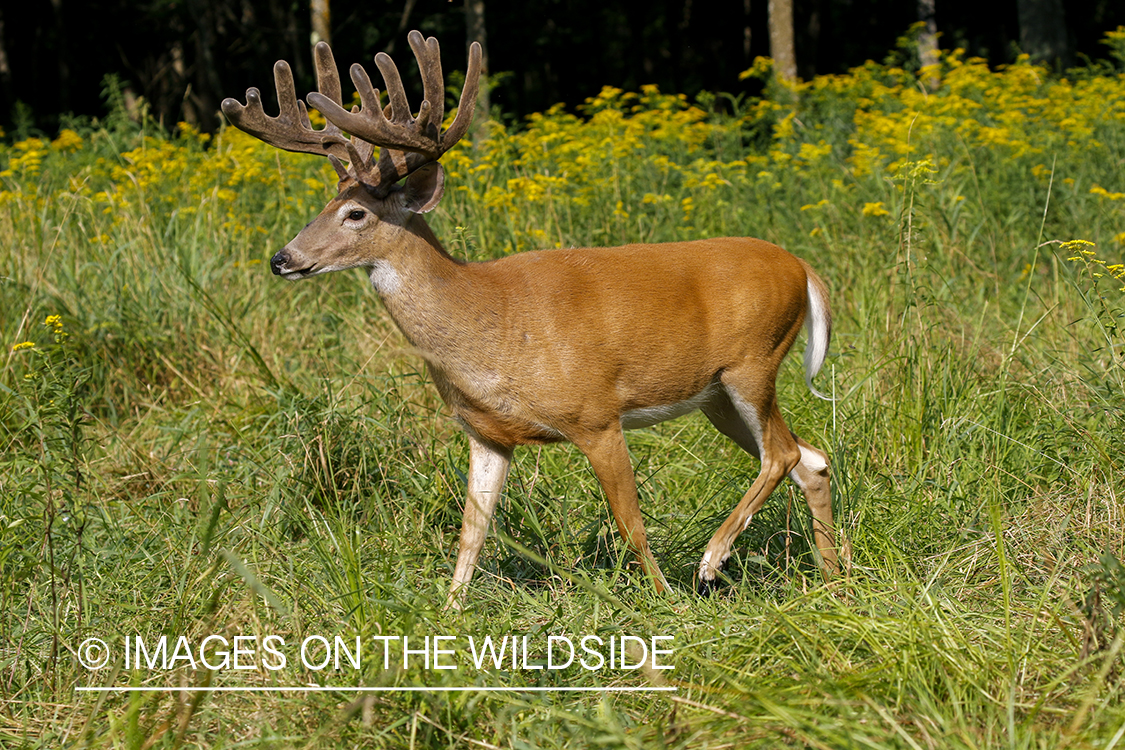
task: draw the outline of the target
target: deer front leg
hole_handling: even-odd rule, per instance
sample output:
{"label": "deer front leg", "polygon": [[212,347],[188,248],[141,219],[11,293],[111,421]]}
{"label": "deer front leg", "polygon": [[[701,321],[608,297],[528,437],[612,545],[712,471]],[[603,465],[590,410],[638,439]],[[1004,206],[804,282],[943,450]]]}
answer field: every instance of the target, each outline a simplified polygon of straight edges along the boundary
{"label": "deer front leg", "polygon": [[460,610],[467,586],[473,575],[477,559],[485,541],[490,521],[507,476],[512,456],[512,448],[486,443],[469,432],[470,450],[470,462],[467,494],[463,518],[458,556],[446,607]]}
{"label": "deer front leg", "polygon": [[628,547],[635,555],[644,572],[652,579],[658,592],[663,592],[669,587],[651,551],[639,505],[635,479],[628,451],[620,425],[603,432],[573,440],[589,460],[606,496],[620,534]]}

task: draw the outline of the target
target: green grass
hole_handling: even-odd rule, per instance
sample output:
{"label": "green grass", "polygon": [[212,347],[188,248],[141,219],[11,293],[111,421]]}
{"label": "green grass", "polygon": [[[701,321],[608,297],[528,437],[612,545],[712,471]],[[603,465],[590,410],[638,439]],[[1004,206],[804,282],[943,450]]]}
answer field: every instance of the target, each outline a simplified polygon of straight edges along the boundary
{"label": "green grass", "polygon": [[[825,586],[811,561],[808,514],[797,488],[785,483],[735,546],[725,587],[708,599],[692,593],[692,575],[707,540],[753,479],[758,466],[696,415],[628,435],[655,552],[675,590],[657,597],[627,563],[592,471],[570,445],[520,450],[463,614],[442,610],[455,556],[468,456],[464,440],[361,274],[345,273],[294,286],[280,283],[261,263],[316,212],[303,180],[323,177],[323,164],[264,152],[270,181],[246,181],[231,202],[156,181],[112,213],[91,192],[106,187],[95,160],[132,168],[119,154],[140,144],[129,129],[91,129],[79,154],[50,153],[39,171],[8,176],[0,210],[0,357],[0,744],[13,747],[609,747],[1037,748],[1122,746],[1121,630],[1125,416],[1120,321],[1125,294],[1048,240],[1090,239],[1106,261],[1121,257],[1122,210],[1088,191],[1093,183],[1118,188],[1125,132],[1118,123],[1101,133],[1105,158],[1059,162],[1053,182],[1031,178],[1030,164],[935,143],[951,160],[933,174],[855,176],[841,158],[770,187],[732,181],[712,201],[628,158],[615,162],[635,193],[668,191],[676,209],[621,217],[563,198],[496,210],[452,189],[432,223],[454,253],[480,259],[524,244],[537,221],[569,243],[741,234],[765,237],[807,259],[829,281],[836,318],[832,353],[817,386],[841,397],[834,405],[811,397],[793,356],[779,386],[790,425],[832,457],[837,519],[855,557],[850,574]],[[248,671],[83,669],[75,653],[84,638],[163,635],[200,640],[210,634],[277,634],[293,645],[306,636],[446,635],[471,636],[623,635],[673,635],[672,671],[429,670],[368,657],[359,671]],[[676,686],[675,693],[79,693],[87,685],[311,685],[350,686]],[[493,164],[494,185],[521,173],[511,158]],[[878,200],[893,210],[889,217],[863,217],[854,206]],[[730,122],[708,148],[731,150]],[[67,186],[74,174],[94,185],[87,193]],[[697,195],[689,227],[679,206]],[[187,144],[189,158],[208,159],[203,146]]]}

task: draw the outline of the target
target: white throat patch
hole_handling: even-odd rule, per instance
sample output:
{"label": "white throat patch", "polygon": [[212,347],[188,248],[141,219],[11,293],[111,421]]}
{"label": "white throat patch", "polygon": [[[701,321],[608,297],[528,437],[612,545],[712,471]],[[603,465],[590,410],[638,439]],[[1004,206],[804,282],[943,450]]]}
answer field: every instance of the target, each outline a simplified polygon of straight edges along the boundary
{"label": "white throat patch", "polygon": [[379,294],[385,296],[391,295],[397,292],[401,287],[402,283],[401,278],[388,261],[384,260],[377,260],[371,268],[370,275],[371,283]]}

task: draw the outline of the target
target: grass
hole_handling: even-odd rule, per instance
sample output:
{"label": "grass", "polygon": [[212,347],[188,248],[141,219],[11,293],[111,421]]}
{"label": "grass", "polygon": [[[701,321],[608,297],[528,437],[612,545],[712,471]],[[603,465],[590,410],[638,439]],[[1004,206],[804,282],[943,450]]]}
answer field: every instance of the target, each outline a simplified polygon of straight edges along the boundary
{"label": "grass", "polygon": [[[1066,97],[1046,74],[1034,85],[1027,65],[996,73],[953,56],[944,61],[942,85],[917,102],[917,74],[875,65],[746,104],[737,117],[719,116],[657,92],[601,92],[578,118],[557,110],[450,155],[449,191],[432,224],[454,254],[476,259],[538,246],[734,235],[762,236],[807,259],[830,283],[836,324],[830,360],[817,385],[841,397],[832,405],[808,395],[795,364],[784,367],[780,397],[790,426],[831,454],[837,518],[855,556],[851,575],[825,585],[814,570],[801,494],[786,483],[736,544],[725,587],[708,599],[692,593],[692,574],[708,538],[755,476],[758,466],[695,415],[628,435],[654,549],[676,590],[660,598],[627,566],[601,493],[585,459],[569,445],[519,452],[463,614],[442,610],[456,549],[468,448],[361,274],[344,274],[282,287],[261,261],[296,232],[328,196],[327,166],[225,133],[214,143],[186,129],[173,136],[119,121],[4,147],[0,305],[0,735],[10,747],[875,747],[879,748],[1120,747],[1125,731],[1121,681],[1123,414],[1120,272],[1124,143],[1122,77],[1105,67],[1074,73]],[[672,636],[674,670],[475,669],[468,658],[467,637],[527,636],[534,665],[551,635]],[[283,670],[125,669],[122,638],[280,635],[291,659]],[[292,657],[308,635],[344,638],[458,636],[455,671],[366,656],[359,669],[307,670]],[[401,692],[359,693],[77,692],[79,686],[676,686],[675,693]],[[109,641],[115,658],[95,672],[78,663],[79,644],[91,636]]]}

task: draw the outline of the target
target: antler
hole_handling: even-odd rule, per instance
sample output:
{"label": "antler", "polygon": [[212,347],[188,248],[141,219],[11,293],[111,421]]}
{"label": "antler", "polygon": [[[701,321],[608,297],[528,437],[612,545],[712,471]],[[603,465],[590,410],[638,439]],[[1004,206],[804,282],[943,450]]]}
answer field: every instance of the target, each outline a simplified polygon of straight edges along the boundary
{"label": "antler", "polygon": [[[246,91],[247,105],[242,105],[234,98],[226,98],[221,104],[222,110],[232,124],[271,145],[289,151],[322,155],[347,160],[351,158],[347,146],[348,140],[337,126],[330,122],[323,129],[317,130],[312,127],[305,104],[296,98],[294,82],[290,66],[284,61],[278,61],[274,67],[275,84],[280,110],[277,117],[266,116],[261,100],[260,90],[253,87]],[[341,100],[341,85],[331,51],[327,44],[316,45],[317,84],[322,96],[339,104]]]}
{"label": "antler", "polygon": [[[456,116],[446,131],[440,132],[444,116],[444,80],[441,69],[439,44],[435,38],[424,39],[419,31],[411,31],[407,38],[418,62],[423,82],[423,99],[416,116],[412,116],[399,72],[390,56],[380,52],[374,59],[385,81],[390,102],[385,111],[365,69],[359,64],[351,65],[350,74],[362,104],[349,112],[343,108],[338,74],[329,46],[321,41],[315,48],[319,91],[308,94],[307,101],[329,121],[323,130],[312,129],[304,103],[295,99],[293,77],[286,62],[275,63],[275,78],[281,112],[276,118],[265,115],[257,88],[248,89],[246,107],[231,99],[223,100],[222,110],[236,127],[284,150],[328,155],[342,180],[347,174],[384,196],[395,183],[426,164],[439,160],[467,131],[474,112],[480,76],[481,48],[475,41],[470,47],[468,69]],[[373,146],[381,147],[378,163],[372,163]],[[339,160],[351,162],[346,172]],[[344,130],[353,137],[345,138]]]}
{"label": "antler", "polygon": [[365,69],[358,64],[351,65],[350,74],[361,101],[361,108],[348,113],[339,103],[320,93],[310,93],[307,100],[333,124],[352,134],[354,138],[382,148],[378,162],[374,167],[352,161],[357,178],[381,192],[423,165],[436,161],[464,135],[472,119],[479,84],[481,49],[476,41],[471,45],[465,84],[460,98],[457,116],[445,132],[440,132],[444,114],[444,89],[438,41],[433,37],[426,39],[416,30],[407,36],[418,62],[423,82],[423,99],[416,117],[412,116],[398,69],[391,58],[383,53],[376,54],[375,61],[385,81],[389,98],[388,117]]}

